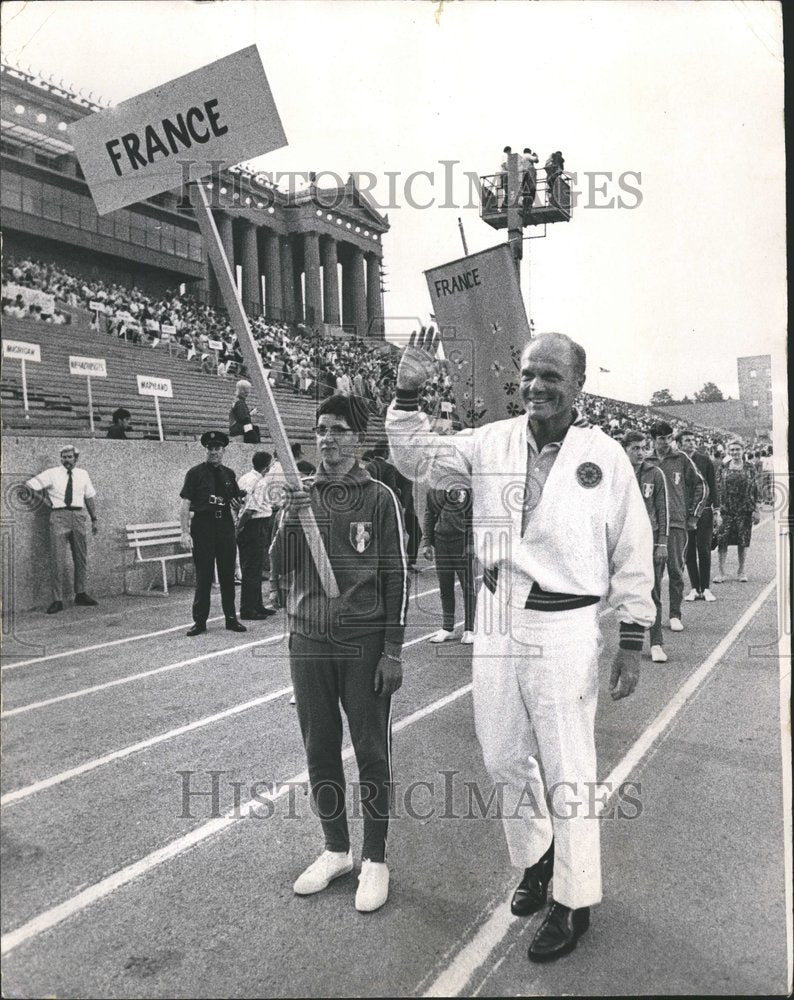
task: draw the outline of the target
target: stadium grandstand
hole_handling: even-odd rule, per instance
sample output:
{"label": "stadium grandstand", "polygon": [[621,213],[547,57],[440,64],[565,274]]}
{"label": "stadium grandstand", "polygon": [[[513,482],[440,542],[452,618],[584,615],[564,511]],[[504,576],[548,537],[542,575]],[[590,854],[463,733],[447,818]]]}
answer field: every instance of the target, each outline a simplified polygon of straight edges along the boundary
{"label": "stadium grandstand", "polygon": [[[102,353],[108,357],[108,379],[96,388],[97,426],[103,427],[108,407],[128,404],[137,363],[174,380],[173,419],[166,419],[169,434],[188,433],[191,422],[190,400],[202,399],[201,416],[224,422],[229,408],[229,387],[201,376],[233,374],[240,369],[231,332],[192,210],[172,191],[100,218],[66,134],[70,123],[100,108],[91,99],[10,66],[2,65],[3,110],[0,152],[2,171],[4,338],[39,342],[43,363],[31,377],[31,410],[27,419],[19,414],[21,383],[16,365],[8,364],[3,383],[4,427],[14,431],[89,433],[85,403],[63,363],[69,353],[97,353],[96,336],[107,332],[115,342],[102,338]],[[342,188],[318,188],[312,174],[307,188],[283,192],[264,175],[236,167],[208,179],[215,220],[246,308],[264,351],[279,352],[278,368],[289,385],[305,338],[339,344],[335,353],[357,363],[363,354],[390,354],[383,338],[381,278],[382,240],[390,225],[349,180]],[[311,416],[311,405],[299,399],[286,419],[296,433]],[[145,347],[161,348],[147,359],[139,352]]]}

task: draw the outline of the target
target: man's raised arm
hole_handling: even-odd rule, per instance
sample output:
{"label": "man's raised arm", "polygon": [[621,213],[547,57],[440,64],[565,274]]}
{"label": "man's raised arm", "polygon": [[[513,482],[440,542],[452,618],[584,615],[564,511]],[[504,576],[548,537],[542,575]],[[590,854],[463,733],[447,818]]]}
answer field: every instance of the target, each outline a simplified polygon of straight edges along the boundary
{"label": "man's raised arm", "polygon": [[470,476],[474,441],[472,431],[464,431],[451,437],[432,432],[429,417],[419,409],[419,392],[435,371],[435,354],[439,342],[431,326],[426,332],[423,328],[418,337],[412,332],[409,344],[404,351],[398,368],[395,399],[390,406],[386,416],[385,427],[389,442],[392,461],[402,474],[415,482],[421,482],[434,488],[441,486],[447,477]]}

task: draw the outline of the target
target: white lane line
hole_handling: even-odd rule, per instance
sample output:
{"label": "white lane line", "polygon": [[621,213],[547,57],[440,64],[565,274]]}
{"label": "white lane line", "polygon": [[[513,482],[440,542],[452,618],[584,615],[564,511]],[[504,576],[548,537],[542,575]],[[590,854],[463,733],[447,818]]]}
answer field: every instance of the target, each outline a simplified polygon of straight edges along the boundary
{"label": "white lane line", "polygon": [[155,736],[88,761],[80,765],[7,793],[0,797],[0,806],[7,806],[46,789],[83,775],[100,767],[122,759],[157,745],[260,706],[292,692],[292,687],[286,687]]}
{"label": "white lane line", "polygon": [[[142,640],[156,637],[189,628],[192,622],[155,631],[135,635],[59,652],[4,665],[0,667],[0,671],[7,671],[34,664],[72,656]],[[208,618],[208,624],[223,620],[223,616]]]}
{"label": "white lane line", "polygon": [[[140,634],[83,647],[64,651],[0,666],[0,671],[5,671],[52,660],[76,655],[101,649],[155,637],[177,631],[187,627],[192,623],[185,623],[184,625],[174,626],[162,630]],[[761,520],[759,528],[775,520],[771,515]],[[208,619],[208,623],[222,620],[223,616],[218,616]],[[609,613],[613,609],[609,608],[601,612],[602,617]],[[436,593],[436,589],[414,596],[423,596],[430,593]],[[419,570],[420,573],[429,571],[432,567],[425,567]],[[477,576],[478,581],[482,578]]]}
{"label": "white lane line", "polygon": [[[0,712],[0,720],[74,699],[183,667],[192,665],[211,659],[233,654],[250,648],[279,641],[287,637],[287,633],[281,633],[267,638],[230,646],[217,651],[119,678],[50,698],[20,706]],[[437,593],[439,588],[435,588],[412,595],[413,599]]]}
{"label": "white lane line", "polygon": [[[236,814],[233,809],[223,816],[208,821],[185,835],[92,885],[61,903],[39,914],[24,924],[0,938],[0,954],[4,955],[41,934],[166,862],[180,855],[196,845],[229,828],[236,818],[247,816],[251,808],[260,804],[264,798],[275,801],[287,793],[294,784],[308,781],[308,772],[304,770],[282,785],[279,790],[259,797],[257,801],[247,800]],[[472,685],[467,684],[397,722],[392,729],[395,734],[470,693]],[[350,745],[342,752],[343,761],[353,757],[353,749]]]}
{"label": "white lane line", "polygon": [[[292,687],[288,686],[251,700],[128,746],[119,749],[64,771],[9,792],[0,797],[0,806],[8,806],[39,792],[88,773],[98,768],[218,722],[242,713],[292,693]],[[431,632],[403,644],[403,649],[425,641],[435,632]],[[458,622],[456,627],[464,623]]]}
{"label": "white lane line", "polygon": [[[718,664],[773,591],[776,581],[772,580],[763,590],[701,665],[695,670],[615,767],[604,781],[604,786],[617,790],[671,725],[675,718]],[[449,966],[440,973],[424,993],[423,997],[455,997],[463,994],[475,973],[484,965],[514,924],[521,919],[513,916],[509,909],[512,891],[501,901],[472,939],[462,948]],[[610,801],[610,797],[599,800],[599,814],[606,808]]]}
{"label": "white lane line", "polygon": [[79,698],[104,690],[129,683],[169,671],[245,650],[250,648],[272,643],[284,639],[287,633],[281,633],[270,637],[225,648],[206,654],[119,678],[58,696],[10,709],[0,713],[0,718],[7,718],[55,704]]}
{"label": "white lane line", "polygon": [[[182,625],[174,626],[155,631],[143,633],[82,647],[49,654],[0,666],[0,671],[6,671],[53,660],[78,655],[82,653],[91,652],[124,644],[156,637],[189,628],[192,622],[188,622]],[[207,618],[208,624],[223,620],[223,615]],[[422,568],[418,572],[425,572],[428,568]],[[438,591],[429,591],[426,593],[432,593]],[[415,596],[424,596],[423,593]]]}

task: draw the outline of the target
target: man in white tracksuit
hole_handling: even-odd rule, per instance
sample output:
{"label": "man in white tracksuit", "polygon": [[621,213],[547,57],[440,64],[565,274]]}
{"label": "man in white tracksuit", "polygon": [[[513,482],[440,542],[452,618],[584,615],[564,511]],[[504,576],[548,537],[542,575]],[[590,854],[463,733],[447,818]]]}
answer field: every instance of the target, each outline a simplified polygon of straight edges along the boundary
{"label": "man in white tracksuit", "polygon": [[600,599],[606,599],[619,620],[620,642],[611,670],[610,691],[614,700],[631,694],[637,684],[644,631],[654,622],[652,533],[632,466],[619,444],[580,418],[572,405],[585,380],[585,351],[563,334],[545,334],[529,342],[521,358],[520,394],[527,414],[450,436],[432,434],[428,417],[418,409],[418,391],[433,371],[434,339],[430,331],[405,350],[398,372],[397,394],[385,420],[393,462],[404,475],[438,490],[467,484],[473,490],[473,533],[486,584],[477,609],[473,664],[475,726],[487,769],[503,793],[503,823],[512,863],[525,871],[510,905],[516,915],[535,913],[545,905],[549,880],[554,876],[554,901],[528,950],[531,961],[550,961],[572,950],[589,923],[589,907],[601,900],[599,823],[594,810],[593,790],[597,781],[594,724],[597,699]]}

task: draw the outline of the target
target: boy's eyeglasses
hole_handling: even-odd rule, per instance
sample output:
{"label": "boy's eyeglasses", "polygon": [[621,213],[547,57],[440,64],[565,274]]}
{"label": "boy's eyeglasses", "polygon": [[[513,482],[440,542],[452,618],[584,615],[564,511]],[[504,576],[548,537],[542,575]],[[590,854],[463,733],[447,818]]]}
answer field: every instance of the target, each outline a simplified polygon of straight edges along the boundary
{"label": "boy's eyeglasses", "polygon": [[335,437],[339,437],[346,433],[353,433],[353,429],[351,428],[340,425],[334,425],[330,426],[315,426],[315,432],[316,436],[321,437],[325,436],[329,434]]}

